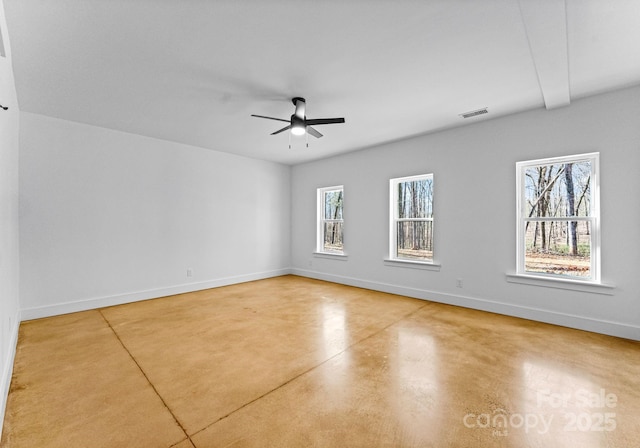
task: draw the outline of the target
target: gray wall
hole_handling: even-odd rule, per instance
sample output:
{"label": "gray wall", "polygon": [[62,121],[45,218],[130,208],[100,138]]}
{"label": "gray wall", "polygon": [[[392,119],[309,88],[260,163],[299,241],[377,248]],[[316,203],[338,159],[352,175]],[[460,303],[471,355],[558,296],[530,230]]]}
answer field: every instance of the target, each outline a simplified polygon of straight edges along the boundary
{"label": "gray wall", "polygon": [[[640,162],[640,86],[575,101],[568,107],[549,111],[541,109],[449,130],[296,166],[292,170],[292,272],[302,275],[513,315],[632,338],[640,339],[640,277],[637,272],[640,265],[640,210],[636,196],[640,191],[640,177],[636,174]],[[515,272],[515,163],[519,161],[600,151],[602,234],[602,281],[616,286],[605,294],[511,283],[505,274]],[[439,272],[384,265],[383,259],[388,255],[388,188],[390,178],[434,172],[435,260],[442,264]],[[344,188],[345,243],[346,261],[314,257],[317,187],[343,184]],[[463,278],[463,289],[456,287],[456,278]]]}
{"label": "gray wall", "polygon": [[[290,167],[228,154],[28,113],[21,113],[20,152],[21,303],[23,319],[38,317],[195,290],[286,273],[290,265],[289,227],[290,223]],[[193,277],[187,277],[187,269],[192,269]]]}

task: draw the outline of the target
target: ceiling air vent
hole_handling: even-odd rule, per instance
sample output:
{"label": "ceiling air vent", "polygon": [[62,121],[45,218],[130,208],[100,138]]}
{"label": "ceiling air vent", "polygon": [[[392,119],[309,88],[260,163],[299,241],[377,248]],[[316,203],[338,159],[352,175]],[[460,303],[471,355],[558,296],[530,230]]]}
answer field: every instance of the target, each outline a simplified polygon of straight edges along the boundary
{"label": "ceiling air vent", "polygon": [[487,107],[484,108],[460,114],[458,115],[464,119],[488,113]]}

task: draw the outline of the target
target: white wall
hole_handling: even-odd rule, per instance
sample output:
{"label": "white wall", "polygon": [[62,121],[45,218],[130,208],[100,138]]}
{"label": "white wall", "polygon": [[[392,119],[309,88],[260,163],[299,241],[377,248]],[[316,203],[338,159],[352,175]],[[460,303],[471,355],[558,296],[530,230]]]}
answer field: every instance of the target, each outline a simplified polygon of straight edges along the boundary
{"label": "white wall", "polygon": [[[22,319],[26,319],[155,297],[288,273],[290,262],[290,167],[218,152],[23,112],[21,118],[20,170],[21,288]],[[188,268],[193,269],[193,277],[187,277]]]}
{"label": "white wall", "polygon": [[[507,314],[636,339],[640,339],[640,231],[640,209],[637,198],[640,186],[640,86],[573,102],[571,106],[551,111],[536,110],[292,167],[292,266],[297,274]],[[603,282],[616,285],[611,296],[506,282],[505,273],[515,272],[515,162],[524,160],[592,152],[601,153],[602,270]],[[443,266],[436,272],[384,265],[383,260],[388,254],[388,183],[390,178],[434,172],[435,258]],[[346,261],[312,257],[315,242],[316,188],[344,184],[345,247],[348,257]],[[464,287],[456,289],[456,278],[462,278]]]}
{"label": "white wall", "polygon": [[11,54],[2,0],[0,0],[0,28],[6,56],[0,58],[0,104],[10,109],[0,111],[0,376],[0,434],[2,430],[3,419],[7,395],[10,382],[17,339],[18,327],[20,319],[19,304],[19,264],[18,167],[19,111],[17,101],[11,59]]}

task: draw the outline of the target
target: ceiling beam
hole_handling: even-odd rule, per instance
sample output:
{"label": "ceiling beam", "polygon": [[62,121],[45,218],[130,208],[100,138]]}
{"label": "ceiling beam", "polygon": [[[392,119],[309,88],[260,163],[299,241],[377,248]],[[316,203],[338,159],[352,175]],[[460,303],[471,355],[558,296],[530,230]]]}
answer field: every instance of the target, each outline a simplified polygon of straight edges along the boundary
{"label": "ceiling beam", "polygon": [[568,45],[566,11],[565,0],[518,0],[521,14],[528,40],[531,54],[546,108],[550,109],[570,105],[569,69],[568,64]]}

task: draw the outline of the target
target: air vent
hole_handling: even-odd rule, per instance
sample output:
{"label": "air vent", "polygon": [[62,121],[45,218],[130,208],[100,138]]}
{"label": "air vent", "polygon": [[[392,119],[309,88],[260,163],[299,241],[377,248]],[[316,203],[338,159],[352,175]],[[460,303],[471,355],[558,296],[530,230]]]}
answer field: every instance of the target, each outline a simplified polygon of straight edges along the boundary
{"label": "air vent", "polygon": [[466,119],[472,117],[488,113],[487,107],[480,109],[460,114],[458,115],[461,117]]}

